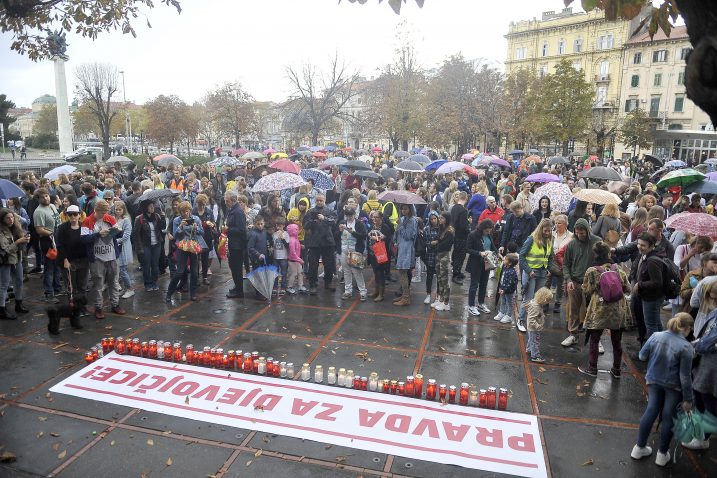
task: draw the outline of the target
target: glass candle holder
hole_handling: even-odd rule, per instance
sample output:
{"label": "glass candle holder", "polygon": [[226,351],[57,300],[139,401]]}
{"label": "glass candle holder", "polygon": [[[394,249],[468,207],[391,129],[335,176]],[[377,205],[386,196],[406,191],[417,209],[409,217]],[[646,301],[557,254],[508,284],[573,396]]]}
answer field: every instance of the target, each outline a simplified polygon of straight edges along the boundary
{"label": "glass candle holder", "polygon": [[140,345],[141,349],[141,356],[144,357],[149,357],[149,346],[148,342],[144,341],[143,343],[142,341]]}
{"label": "glass candle holder", "polygon": [[468,405],[469,398],[470,394],[470,389],[468,383],[461,383],[460,387],[459,396],[459,404],[462,405]]}
{"label": "glass candle holder", "polygon": [[487,393],[487,408],[494,409],[496,408],[497,396],[497,392],[496,387],[489,387]]}
{"label": "glass candle holder", "polygon": [[423,388],[424,380],[422,374],[416,374],[414,377],[414,396],[417,398],[421,398],[423,393]]}
{"label": "glass candle holder", "polygon": [[285,361],[281,361],[279,365],[280,375],[281,378],[286,378],[287,376],[287,364]]}
{"label": "glass candle holder", "polygon": [[328,368],[327,377],[327,384],[331,385],[335,385],[337,380],[336,371],[335,367],[331,366]]}
{"label": "glass candle holder", "polygon": [[165,361],[171,361],[173,358],[173,354],[172,343],[168,341],[164,341],[164,349],[163,356]]}
{"label": "glass candle holder", "polygon": [[447,387],[445,384],[441,384],[440,386],[439,384],[439,400],[444,403],[447,399]]}
{"label": "glass candle holder", "polygon": [[141,356],[141,343],[139,339],[135,338],[132,342],[132,355],[135,356]]}
{"label": "glass candle holder", "polygon": [[349,369],[346,373],[345,381],[344,382],[344,386],[347,388],[353,388],[354,373],[353,370]]}
{"label": "glass candle holder", "polygon": [[110,351],[114,351],[115,347],[115,339],[114,337],[110,337],[108,338],[109,342],[109,347]]}
{"label": "glass candle holder", "polygon": [[414,377],[412,376],[407,376],[405,387],[405,396],[410,397],[414,397],[415,393]]}
{"label": "glass candle holder", "polygon": [[361,378],[359,375],[355,375],[352,382],[352,387],[355,389],[360,390],[361,388]]}
{"label": "glass candle holder", "polygon": [[248,353],[244,353],[243,357],[243,361],[242,368],[245,373],[251,373],[253,370],[252,358],[251,353],[246,352]]}
{"label": "glass candle holder", "polygon": [[301,380],[305,381],[309,381],[311,379],[311,375],[310,364],[306,363],[305,362],[302,366],[301,373]]}
{"label": "glass candle holder", "polygon": [[236,355],[234,350],[231,350],[227,352],[228,361],[225,367],[226,368],[230,370],[234,370],[236,361]]}
{"label": "glass candle holder", "polygon": [[480,389],[479,392],[479,405],[477,405],[481,408],[487,408],[487,390],[485,389]]}
{"label": "glass candle holder", "polygon": [[157,344],[156,340],[150,340],[148,344],[149,346],[149,358],[154,359],[158,358],[157,357]]}
{"label": "glass candle holder", "polygon": [[264,361],[264,365],[265,363],[265,358],[260,356],[261,357],[255,357],[257,358],[252,357],[253,361],[253,372],[256,374],[260,373],[259,372],[259,365],[261,361]]}
{"label": "glass candle holder", "polygon": [[273,375],[273,365],[274,361],[273,357],[267,357],[266,362],[266,373],[269,377]]}
{"label": "glass candle holder", "polygon": [[457,391],[456,386],[452,385],[450,385],[448,391],[448,403],[456,403],[456,399]]}
{"label": "glass candle holder", "polygon": [[437,388],[436,381],[435,379],[429,379],[426,388],[426,399],[432,401],[436,399]]}
{"label": "glass candle holder", "polygon": [[121,336],[116,339],[115,348],[117,353],[123,356],[126,352],[126,348],[125,339]]}
{"label": "glass candle holder", "polygon": [[101,340],[101,346],[104,354],[110,353],[109,352],[109,341],[107,337],[103,337]]}
{"label": "glass candle holder", "polygon": [[273,366],[273,371],[272,376],[275,377],[280,377],[281,373],[280,363],[278,361],[274,361]]}
{"label": "glass candle holder", "polygon": [[99,352],[97,347],[96,346],[92,346],[94,347],[91,347],[91,351],[93,359],[93,361],[98,360],[99,358]]}
{"label": "glass candle holder", "polygon": [[256,368],[258,374],[262,375],[266,374],[266,369],[267,363],[265,358],[264,357],[260,357],[257,362]]}
{"label": "glass candle holder", "polygon": [[164,357],[164,343],[160,340],[158,341],[157,342],[157,359],[163,359]]}
{"label": "glass candle holder", "polygon": [[203,348],[201,360],[202,365],[207,366],[211,366],[212,356],[211,348],[207,346],[203,347]]}
{"label": "glass candle holder", "polygon": [[341,387],[345,387],[346,372],[345,368],[339,368],[338,372],[337,381],[337,386]]}
{"label": "glass candle holder", "polygon": [[87,363],[90,364],[95,361],[92,351],[87,351],[84,358]]}
{"label": "glass candle holder", "polygon": [[323,369],[322,365],[316,365],[314,371],[314,382],[317,383],[322,383],[324,376]]}
{"label": "glass candle holder", "polygon": [[177,342],[173,344],[173,357],[174,361],[178,363],[182,361],[183,355],[181,345],[181,343]]}
{"label": "glass candle holder", "polygon": [[498,398],[498,409],[501,410],[506,410],[507,408],[509,396],[508,390],[504,388],[500,388]]}
{"label": "glass candle holder", "polygon": [[390,380],[388,379],[383,379],[381,382],[381,388],[382,393],[390,393],[390,387],[391,389]]}
{"label": "glass candle holder", "polygon": [[287,378],[292,379],[294,378],[295,372],[295,368],[293,363],[290,362],[286,364],[286,371]]}
{"label": "glass candle holder", "polygon": [[390,385],[390,393],[394,395],[397,394],[398,386],[398,381],[396,380],[391,380]]}
{"label": "glass candle holder", "polygon": [[470,406],[477,407],[479,402],[479,392],[476,390],[471,390],[470,393],[468,405]]}
{"label": "glass candle holder", "polygon": [[401,396],[405,395],[405,382],[403,381],[398,381],[397,386],[397,390],[396,394]]}
{"label": "glass candle holder", "polygon": [[368,390],[374,392],[378,390],[378,386],[379,382],[378,375],[376,372],[371,372],[369,376],[368,386]]}

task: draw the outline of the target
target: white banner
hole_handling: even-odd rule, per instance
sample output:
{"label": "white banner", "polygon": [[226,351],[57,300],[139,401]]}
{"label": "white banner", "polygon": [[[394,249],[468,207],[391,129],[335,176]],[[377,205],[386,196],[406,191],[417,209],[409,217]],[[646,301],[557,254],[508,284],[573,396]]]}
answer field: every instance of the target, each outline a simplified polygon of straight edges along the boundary
{"label": "white banner", "polygon": [[447,404],[378,393],[179,364],[111,353],[52,387],[51,391],[175,416],[383,453],[495,472],[528,477],[547,477],[546,468],[537,420],[535,416]]}

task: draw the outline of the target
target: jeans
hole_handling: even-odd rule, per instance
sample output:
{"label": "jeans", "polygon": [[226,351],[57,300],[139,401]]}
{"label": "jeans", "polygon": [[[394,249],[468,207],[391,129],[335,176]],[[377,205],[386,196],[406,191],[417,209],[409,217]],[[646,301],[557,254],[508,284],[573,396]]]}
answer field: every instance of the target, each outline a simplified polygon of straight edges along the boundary
{"label": "jeans", "polygon": [[533,299],[535,292],[545,285],[547,273],[547,269],[530,269],[535,275],[531,278],[528,271],[523,271],[522,277],[523,293],[521,305],[519,313],[519,320],[524,321],[526,320],[527,308],[527,304]]}
{"label": "jeans", "polygon": [[644,321],[647,333],[645,338],[648,339],[652,334],[663,330],[661,319],[660,320],[661,309],[663,301],[659,299],[651,301],[645,300],[643,297],[642,302],[642,309]]}
{"label": "jeans", "polygon": [[243,294],[243,279],[245,250],[239,249],[228,249],[228,262],[234,285],[234,289],[241,294]]}
{"label": "jeans", "polygon": [[128,271],[128,265],[123,265],[119,267],[119,276],[118,278],[121,286],[126,289],[131,289],[133,286],[133,281],[131,276]]}
{"label": "jeans", "polygon": [[353,280],[355,279],[356,284],[360,294],[364,298],[367,294],[367,290],[363,274],[363,270],[357,267],[353,267],[348,264],[348,256],[346,252],[343,252],[340,257],[344,279],[344,292],[347,294],[352,294],[353,290]]}
{"label": "jeans", "polygon": [[428,266],[426,272],[426,291],[427,295],[431,295],[433,282],[434,277],[436,272],[435,267]]}
{"label": "jeans", "polygon": [[[288,264],[288,259],[274,259],[275,264],[280,272],[280,274],[275,281],[275,288],[280,289],[286,290],[287,286]],[[279,278],[281,278],[281,285],[279,288]]]}
{"label": "jeans", "polygon": [[190,271],[189,289],[190,293],[190,297],[195,297],[198,284],[198,276],[199,256],[198,254],[186,252],[181,250],[176,250],[176,260],[177,266],[176,270],[173,274],[168,288],[167,295],[169,297],[175,292],[180,281],[185,274],[187,261],[189,261]]}
{"label": "jeans", "polygon": [[449,270],[451,266],[449,252],[439,252],[436,257],[437,292],[437,300],[446,303],[448,303],[450,295]]}
{"label": "jeans", "polygon": [[672,429],[674,416],[676,412],[677,407],[682,400],[682,392],[675,390],[666,388],[659,385],[652,384],[648,384],[648,402],[647,407],[640,420],[637,442],[638,447],[645,447],[653,425],[659,414],[661,414],[660,437],[658,450],[662,453],[667,452],[673,435]]}
{"label": "jeans", "polygon": [[487,287],[490,271],[486,270],[482,262],[479,264],[479,271],[471,274],[468,296],[468,303],[469,307],[475,306],[476,291],[478,293],[478,301],[480,304],[484,304],[486,295]]}
{"label": "jeans", "polygon": [[152,287],[156,287],[159,274],[159,263],[161,247],[161,244],[156,244],[154,245],[144,246],[144,249],[142,257],[142,267],[143,279],[145,288]]}
{"label": "jeans", "polygon": [[60,269],[55,260],[50,260],[46,256],[44,260],[43,281],[43,285],[45,296],[53,296],[61,292],[60,273]]}
{"label": "jeans", "polygon": [[541,331],[528,331],[527,333],[528,337],[527,346],[526,345],[527,351],[532,359],[538,358],[541,356],[540,351]]}
{"label": "jeans", "polygon": [[[589,335],[589,349],[588,364],[590,370],[597,370],[597,364],[598,360],[600,339],[604,330],[605,329],[591,329],[587,332]],[[621,344],[622,330],[616,329],[610,329],[610,335],[613,351],[613,369],[619,370],[621,366],[622,348]]]}
{"label": "jeans", "polygon": [[0,266],[0,307],[4,307],[7,299],[7,292],[12,279],[13,284],[13,290],[16,301],[21,301],[23,297],[23,272],[22,263],[12,265],[7,264]]}
{"label": "jeans", "polygon": [[462,273],[463,264],[465,260],[466,252],[466,246],[467,236],[461,236],[463,237],[456,236],[454,240],[453,251],[452,249],[451,260],[453,272],[453,276],[456,276],[460,277]]}
{"label": "jeans", "polygon": [[513,318],[515,295],[514,293],[503,293],[499,299],[499,312],[508,317]]}

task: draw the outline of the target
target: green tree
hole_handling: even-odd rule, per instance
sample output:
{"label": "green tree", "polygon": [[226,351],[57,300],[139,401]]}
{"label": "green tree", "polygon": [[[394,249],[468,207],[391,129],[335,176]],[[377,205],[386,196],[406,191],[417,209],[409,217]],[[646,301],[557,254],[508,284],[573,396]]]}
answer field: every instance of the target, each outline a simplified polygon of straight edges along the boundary
{"label": "green tree", "polygon": [[42,135],[56,135],[58,128],[57,109],[56,105],[48,105],[40,110],[32,131],[33,136]]}
{"label": "green tree", "polygon": [[592,86],[585,80],[583,72],[573,68],[569,60],[563,60],[555,66],[555,73],[550,74],[539,80],[539,84],[529,93],[528,101],[531,119],[536,128],[537,135],[542,139],[560,142],[563,146],[563,154],[568,155],[568,145],[570,140],[584,137],[587,131],[591,120],[594,91]]}
{"label": "green tree", "polygon": [[[136,38],[136,33],[132,23],[140,16],[145,17],[143,10],[152,8],[155,2],[151,0],[126,0],[122,1],[106,0],[0,0],[0,31],[12,34],[11,49],[28,56],[33,61],[51,58],[52,54],[47,35],[55,31],[71,32],[95,40],[100,33],[118,30],[125,34],[131,34]],[[159,0],[160,3],[172,6],[181,13],[180,0]],[[147,19],[147,27],[152,26]]]}
{"label": "green tree", "polygon": [[6,140],[11,140],[20,139],[19,135],[15,135],[9,131],[9,126],[17,120],[14,118],[9,116],[9,110],[16,107],[15,103],[7,99],[7,96],[4,94],[0,94],[0,122],[3,126]]}
{"label": "green tree", "polygon": [[529,95],[537,85],[537,78],[533,71],[525,69],[519,69],[509,74],[504,78],[502,95],[500,99],[500,118],[504,124],[506,152],[514,147],[521,149],[526,145],[535,134],[535,125],[531,122]]}
{"label": "green tree", "polygon": [[654,120],[650,118],[646,111],[640,108],[637,108],[627,114],[621,126],[618,131],[618,137],[622,143],[634,149],[646,149],[650,147],[654,140],[655,133],[653,128],[654,124]]}

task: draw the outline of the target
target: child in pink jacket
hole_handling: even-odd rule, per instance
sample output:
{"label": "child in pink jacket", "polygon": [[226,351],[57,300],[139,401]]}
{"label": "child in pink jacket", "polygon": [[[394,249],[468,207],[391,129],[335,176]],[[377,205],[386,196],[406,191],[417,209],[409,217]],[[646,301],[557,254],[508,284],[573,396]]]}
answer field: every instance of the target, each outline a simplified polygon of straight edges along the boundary
{"label": "child in pink jacket", "polygon": [[296,294],[297,290],[294,286],[295,282],[298,286],[298,292],[303,293],[307,291],[303,284],[303,261],[301,257],[301,252],[303,247],[298,238],[298,233],[299,229],[297,224],[288,224],[287,229],[290,238],[288,252],[288,271],[287,292],[292,295]]}

